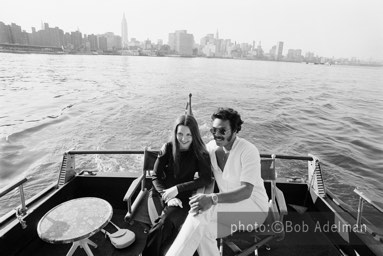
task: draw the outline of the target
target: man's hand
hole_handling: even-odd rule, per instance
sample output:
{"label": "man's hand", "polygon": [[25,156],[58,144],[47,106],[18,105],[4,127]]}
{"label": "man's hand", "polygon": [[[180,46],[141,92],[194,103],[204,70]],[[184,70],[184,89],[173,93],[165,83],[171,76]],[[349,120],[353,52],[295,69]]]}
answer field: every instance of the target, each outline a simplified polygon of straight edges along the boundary
{"label": "man's hand", "polygon": [[180,199],[176,198],[174,198],[170,199],[167,203],[168,206],[175,206],[175,207],[177,206],[181,208],[183,208],[182,201]]}
{"label": "man's hand", "polygon": [[174,186],[168,189],[164,190],[164,192],[162,196],[162,199],[166,202],[173,198],[175,198],[178,194],[178,190],[176,186]]}
{"label": "man's hand", "polygon": [[196,194],[190,198],[189,204],[191,208],[189,212],[192,213],[194,213],[194,215],[197,215],[210,208],[213,204],[212,200],[211,195],[203,194]]}

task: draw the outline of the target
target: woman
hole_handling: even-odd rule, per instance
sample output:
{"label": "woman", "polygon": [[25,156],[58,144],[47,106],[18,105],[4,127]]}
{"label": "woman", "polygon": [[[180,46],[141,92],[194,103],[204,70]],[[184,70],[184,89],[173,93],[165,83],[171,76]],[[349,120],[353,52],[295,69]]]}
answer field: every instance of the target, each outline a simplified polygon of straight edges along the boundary
{"label": "woman", "polygon": [[[164,255],[174,240],[190,209],[189,200],[195,190],[204,186],[210,183],[212,179],[211,165],[209,155],[201,138],[197,122],[193,116],[189,115],[182,115],[176,121],[171,140],[163,146],[154,166],[154,172],[152,182],[155,189],[161,194],[162,198],[166,205],[161,216],[156,222],[149,232],[146,245],[142,255]],[[195,172],[199,177],[195,179]]]}

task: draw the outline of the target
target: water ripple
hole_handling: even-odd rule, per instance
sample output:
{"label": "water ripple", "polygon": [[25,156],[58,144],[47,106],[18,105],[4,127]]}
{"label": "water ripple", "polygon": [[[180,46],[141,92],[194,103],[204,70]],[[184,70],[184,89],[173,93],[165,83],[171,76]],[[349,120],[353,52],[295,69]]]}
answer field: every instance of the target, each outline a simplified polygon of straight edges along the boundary
{"label": "water ripple", "polygon": [[[2,99],[0,135],[1,158],[0,165],[1,185],[25,173],[35,176],[29,187],[34,193],[57,178],[56,171],[63,153],[69,149],[143,149],[146,145],[156,149],[168,140],[175,117],[183,113],[187,94],[193,93],[193,111],[200,125],[204,142],[211,140],[209,131],[211,113],[219,106],[233,107],[239,111],[245,121],[240,135],[257,145],[261,152],[269,153],[306,155],[311,152],[321,160],[326,185],[344,200],[351,202],[355,199],[352,191],[355,186],[364,186],[376,191],[382,191],[383,167],[382,154],[383,107],[382,72],[378,69],[333,66],[329,67],[288,63],[188,58],[161,58],[101,56],[69,56],[17,55],[7,54],[7,68],[0,67],[0,87]],[[76,159],[77,168],[100,168],[105,171],[135,171],[141,164],[140,158],[120,159],[99,156],[87,159]],[[300,175],[297,167],[289,163],[278,166],[284,176]]]}

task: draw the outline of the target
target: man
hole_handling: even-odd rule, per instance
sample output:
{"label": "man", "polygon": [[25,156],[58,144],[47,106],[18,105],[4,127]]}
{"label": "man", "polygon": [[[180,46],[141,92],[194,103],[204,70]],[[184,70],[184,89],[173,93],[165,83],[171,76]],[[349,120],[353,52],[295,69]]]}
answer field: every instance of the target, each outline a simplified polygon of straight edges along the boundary
{"label": "man", "polygon": [[[215,139],[208,143],[207,147],[211,159],[214,176],[220,192],[211,194],[198,194],[192,197],[190,201],[191,210],[175,241],[167,252],[167,256],[181,256],[193,255],[196,249],[200,256],[212,256],[219,255],[216,239],[227,236],[237,229],[233,229],[233,225],[245,227],[248,232],[250,227],[257,228],[257,225],[262,224],[266,218],[268,210],[268,197],[261,176],[259,151],[253,144],[237,136],[243,122],[238,112],[230,108],[219,108],[212,116],[212,126],[211,131]],[[230,217],[222,218],[223,214]]]}

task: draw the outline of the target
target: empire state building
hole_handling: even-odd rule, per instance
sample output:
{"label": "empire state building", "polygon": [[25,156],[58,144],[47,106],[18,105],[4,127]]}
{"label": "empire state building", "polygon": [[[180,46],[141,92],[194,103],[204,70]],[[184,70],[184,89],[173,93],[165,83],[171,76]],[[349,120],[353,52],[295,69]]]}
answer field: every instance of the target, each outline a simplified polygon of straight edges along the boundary
{"label": "empire state building", "polygon": [[128,31],[127,22],[125,17],[125,13],[124,12],[121,24],[121,32],[122,44],[122,48],[128,48]]}

